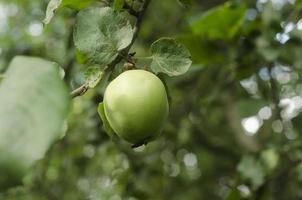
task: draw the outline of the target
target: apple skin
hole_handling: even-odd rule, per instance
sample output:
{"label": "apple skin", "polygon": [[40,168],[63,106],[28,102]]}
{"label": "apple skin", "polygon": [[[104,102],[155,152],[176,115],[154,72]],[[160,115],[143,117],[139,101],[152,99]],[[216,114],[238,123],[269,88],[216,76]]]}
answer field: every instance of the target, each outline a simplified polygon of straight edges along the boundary
{"label": "apple skin", "polygon": [[107,120],[114,131],[118,136],[135,145],[141,145],[156,138],[160,133],[169,113],[169,105],[167,95],[164,84],[162,82],[157,76],[150,72],[143,70],[129,70],[122,73],[109,84],[105,91],[104,98],[104,109]]}

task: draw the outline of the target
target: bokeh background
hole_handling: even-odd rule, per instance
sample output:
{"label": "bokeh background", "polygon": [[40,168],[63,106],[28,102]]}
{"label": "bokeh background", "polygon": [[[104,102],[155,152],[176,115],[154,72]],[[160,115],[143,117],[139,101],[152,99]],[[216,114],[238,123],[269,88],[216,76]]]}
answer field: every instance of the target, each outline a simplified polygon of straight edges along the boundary
{"label": "bokeh background", "polygon": [[[192,53],[193,65],[187,74],[174,78],[166,78],[170,95],[172,99],[170,116],[162,134],[157,140],[145,146],[133,149],[123,143],[119,144],[111,141],[104,131],[97,112],[97,104],[103,100],[104,84],[73,100],[73,105],[67,121],[67,132],[65,137],[52,145],[44,159],[40,160],[26,179],[24,186],[17,187],[0,194],[0,200],[65,200],[76,199],[111,200],[179,200],[221,199],[232,200],[242,199],[285,200],[302,199],[302,143],[301,139],[302,119],[300,112],[302,108],[302,0],[229,0],[193,0],[180,2],[176,0],[153,0],[148,10],[139,36],[132,50],[139,56],[149,55],[148,49],[152,42],[163,36],[178,38]],[[0,74],[4,73],[11,59],[16,55],[26,55],[42,57],[59,63],[66,72],[65,81],[72,90],[84,82],[85,65],[80,63],[73,45],[72,34],[76,11],[68,8],[59,9],[49,25],[42,26],[48,0],[0,0]]]}

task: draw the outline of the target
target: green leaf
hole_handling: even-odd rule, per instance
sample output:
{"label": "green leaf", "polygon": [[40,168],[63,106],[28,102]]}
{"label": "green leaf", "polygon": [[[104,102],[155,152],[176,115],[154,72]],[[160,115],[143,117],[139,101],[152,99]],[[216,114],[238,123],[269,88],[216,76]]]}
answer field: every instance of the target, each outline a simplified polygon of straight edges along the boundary
{"label": "green leaf", "polygon": [[93,63],[103,64],[108,64],[114,60],[118,56],[119,52],[128,46],[131,42],[133,35],[133,30],[130,23],[127,19],[122,13],[116,12],[112,9],[108,7],[100,8],[96,7],[92,7],[81,11],[78,13],[76,23],[74,34],[74,41],[76,46],[80,52],[87,56],[88,60]]}
{"label": "green leaf", "polygon": [[9,186],[19,184],[24,176],[36,161],[42,158],[52,142],[61,136],[64,120],[68,113],[70,100],[69,93],[59,73],[59,68],[57,64],[37,58],[19,56],[14,58],[10,65],[0,86],[0,116],[0,189],[2,185]]}
{"label": "green leaf", "polygon": [[119,11],[123,8],[124,2],[124,0],[114,0],[114,2],[113,6],[114,10]]}
{"label": "green leaf", "polygon": [[173,39],[167,38],[161,38],[153,43],[151,46],[152,59],[151,68],[154,73],[158,73],[161,72],[166,74],[170,76],[175,76],[183,74],[188,71],[188,70],[192,63],[191,58],[190,52],[181,44],[180,44]]}
{"label": "green leaf", "polygon": [[60,7],[62,0],[50,0],[50,2],[48,4],[46,11],[46,15],[43,21],[44,24],[48,24],[51,20],[53,17],[56,10]]}
{"label": "green leaf", "polygon": [[274,170],[278,165],[279,161],[279,155],[275,149],[267,149],[261,152],[261,158],[265,167],[266,167],[267,171],[270,172]]}
{"label": "green leaf", "polygon": [[62,0],[62,6],[65,6],[76,10],[80,10],[85,8],[89,6],[94,2],[98,0]]}
{"label": "green leaf", "polygon": [[100,67],[96,66],[92,66],[88,68],[87,69],[84,74],[86,82],[87,83],[89,88],[93,88],[98,84],[101,79],[103,75],[103,73],[100,69]]}
{"label": "green leaf", "polygon": [[232,5],[231,3],[226,3],[222,5],[217,6],[208,11],[204,14],[194,20],[191,24],[191,28],[193,32],[198,35],[205,36],[211,39],[230,39],[235,36],[235,35],[239,30],[244,20],[246,8],[244,4],[242,4],[239,6]]}
{"label": "green leaf", "polygon": [[115,136],[115,132],[114,131],[111,127],[109,123],[105,114],[104,105],[104,104],[102,101],[100,104],[99,102],[98,111],[99,115],[103,123],[104,128],[109,137],[112,138]]}
{"label": "green leaf", "polygon": [[247,179],[251,182],[254,187],[255,188],[256,188],[263,184],[265,175],[264,173],[264,169],[260,162],[255,159],[254,157],[250,156],[244,156],[237,167],[237,169],[243,178]]}
{"label": "green leaf", "polygon": [[69,7],[78,10],[80,10],[87,7],[96,0],[50,0],[47,7],[46,11],[46,15],[43,21],[45,23],[43,24],[48,24],[54,16],[56,10],[62,7]]}

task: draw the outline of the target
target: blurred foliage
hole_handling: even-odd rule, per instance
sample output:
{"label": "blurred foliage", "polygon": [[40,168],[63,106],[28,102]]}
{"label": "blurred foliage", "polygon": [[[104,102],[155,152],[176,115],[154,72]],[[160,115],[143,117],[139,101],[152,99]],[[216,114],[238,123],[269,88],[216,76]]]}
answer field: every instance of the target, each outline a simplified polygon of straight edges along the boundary
{"label": "blurred foliage", "polygon": [[[38,58],[33,58],[22,56],[18,56],[14,58],[5,74],[5,78],[1,83],[0,93],[5,95],[1,95],[0,104],[6,106],[1,106],[0,113],[0,127],[1,131],[0,138],[0,147],[1,151],[0,166],[1,175],[0,178],[0,187],[13,186],[20,183],[23,178],[31,168],[34,163],[42,158],[52,143],[64,135],[64,131],[62,129],[64,122],[69,110],[70,98],[69,93],[63,81],[60,76],[59,67],[54,63]],[[29,138],[35,138],[31,141]],[[42,91],[48,91],[43,93]]]}
{"label": "blurred foliage", "polygon": [[[71,199],[122,200],[174,199],[172,200],[219,199],[233,200],[240,199],[302,199],[302,151],[301,132],[302,86],[301,82],[302,50],[302,2],[298,0],[210,0],[181,1],[175,0],[153,0],[142,25],[142,29],[133,49],[140,56],[149,55],[148,51],[151,43],[163,36],[175,37],[189,48],[193,58],[193,66],[186,74],[175,78],[165,77],[172,101],[170,116],[162,134],[156,141],[136,149],[131,149],[128,144],[111,140],[105,133],[97,112],[97,108],[102,99],[106,81],[100,83],[83,96],[73,100],[73,106],[68,118],[68,126],[66,136],[52,146],[47,153],[46,157],[38,162],[24,180],[24,185],[2,193],[0,199],[10,200]],[[72,89],[85,82],[85,72],[88,66],[82,63],[83,58],[75,51],[72,39],[72,34],[76,11],[66,7],[60,8],[47,26],[42,27],[48,0],[0,0],[0,74],[5,72],[8,64],[15,55],[24,55],[37,56],[59,63],[65,70],[65,80]]]}

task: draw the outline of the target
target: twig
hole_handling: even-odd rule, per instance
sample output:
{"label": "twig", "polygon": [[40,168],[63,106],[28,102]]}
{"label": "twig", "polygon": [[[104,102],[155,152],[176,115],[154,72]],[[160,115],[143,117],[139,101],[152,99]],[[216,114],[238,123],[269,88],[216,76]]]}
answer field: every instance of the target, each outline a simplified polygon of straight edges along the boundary
{"label": "twig", "polygon": [[[139,12],[138,13],[136,22],[134,26],[134,32],[133,37],[131,43],[120,53],[123,55],[127,55],[132,46],[136,39],[140,30],[144,15],[151,1],[152,0],[145,0]],[[84,84],[79,87],[71,92],[71,97],[74,98],[78,96],[82,96],[83,95],[87,92],[88,88],[85,82]],[[120,55],[108,65],[107,72],[112,71],[115,66],[124,58]]]}
{"label": "twig", "polygon": [[144,3],[141,8],[138,14],[136,23],[134,27],[134,34],[132,40],[132,41],[129,46],[125,49],[128,54],[129,51],[136,39],[140,30],[143,18],[148,7],[151,1],[152,0],[145,0]]}
{"label": "twig", "polygon": [[119,54],[119,56],[120,56],[126,61],[129,63],[132,63],[130,64],[135,65],[135,63],[132,59],[130,55],[129,57],[129,54],[125,56],[126,55]]}
{"label": "twig", "polygon": [[274,78],[273,79],[272,72],[273,67],[272,63],[269,67],[270,78],[271,92],[272,97],[271,97],[276,110],[276,114],[278,119],[282,121],[281,112],[281,108],[279,106],[280,100],[278,88],[278,84]]}
{"label": "twig", "polygon": [[76,89],[72,91],[70,95],[71,95],[72,98],[74,98],[78,96],[81,96],[86,93],[88,89],[88,85],[86,83],[82,85]]}

